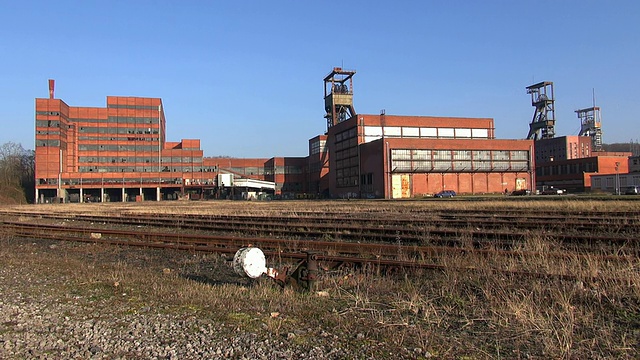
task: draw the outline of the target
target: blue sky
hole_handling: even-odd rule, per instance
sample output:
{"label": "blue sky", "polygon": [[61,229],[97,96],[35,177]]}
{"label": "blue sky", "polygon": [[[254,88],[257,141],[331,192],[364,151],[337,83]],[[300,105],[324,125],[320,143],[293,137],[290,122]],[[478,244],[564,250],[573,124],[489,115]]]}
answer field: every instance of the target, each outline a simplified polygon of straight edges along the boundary
{"label": "blue sky", "polygon": [[56,96],[72,106],[105,106],[107,95],[163,98],[169,140],[200,138],[205,156],[263,157],[307,155],[308,139],[325,132],[322,79],[336,66],[358,71],[354,78],[354,106],[357,113],[378,114],[384,108],[387,114],[494,118],[497,138],[519,139],[526,137],[534,110],[524,87],[542,81],[553,81],[556,100],[556,135],[577,135],[580,124],[574,110],[592,106],[592,93],[595,88],[596,104],[602,108],[604,143],[635,141],[640,137],[637,114],[640,55],[640,1],[541,0],[535,1],[460,1],[150,1],[12,1],[0,0],[0,125],[0,144],[12,141],[34,149],[34,97],[48,98],[48,78],[56,79]]}

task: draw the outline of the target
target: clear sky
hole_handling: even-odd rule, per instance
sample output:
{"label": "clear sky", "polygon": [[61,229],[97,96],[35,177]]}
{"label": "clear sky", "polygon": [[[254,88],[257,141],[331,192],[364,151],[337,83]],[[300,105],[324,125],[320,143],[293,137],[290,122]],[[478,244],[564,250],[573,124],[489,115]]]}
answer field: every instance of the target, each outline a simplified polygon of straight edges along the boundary
{"label": "clear sky", "polygon": [[540,81],[553,81],[556,101],[556,135],[576,135],[581,127],[574,110],[592,106],[594,89],[596,104],[602,108],[604,143],[635,141],[640,135],[637,86],[640,82],[640,0],[596,1],[586,0],[382,1],[187,1],[162,0],[56,1],[0,0],[0,143],[16,142],[31,150],[34,146],[34,98],[48,98],[48,78],[56,79],[56,96],[72,106],[106,107],[106,96],[162,97],[167,121],[167,141],[199,138],[206,156],[248,157],[307,156],[309,139],[326,131],[322,79],[336,66],[358,71],[354,78],[354,106],[357,113],[378,114],[382,108],[390,115],[494,117],[497,138],[525,139],[534,110],[524,88]]}

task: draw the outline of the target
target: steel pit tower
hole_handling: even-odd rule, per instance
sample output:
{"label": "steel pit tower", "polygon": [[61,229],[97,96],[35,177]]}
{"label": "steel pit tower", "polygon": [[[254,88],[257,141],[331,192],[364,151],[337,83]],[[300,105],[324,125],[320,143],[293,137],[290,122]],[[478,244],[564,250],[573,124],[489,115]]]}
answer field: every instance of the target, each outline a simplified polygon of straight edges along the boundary
{"label": "steel pit tower", "polygon": [[325,117],[327,120],[327,129],[356,115],[353,105],[353,82],[352,78],[356,71],[344,70],[339,67],[334,67],[332,72],[324,78]]}
{"label": "steel pit tower", "polygon": [[553,83],[545,81],[527,87],[526,89],[528,94],[531,94],[532,104],[535,108],[533,118],[530,124],[530,129],[527,138],[536,140],[553,138],[555,135],[555,111],[554,106]]}
{"label": "steel pit tower", "polygon": [[602,151],[602,139],[601,118],[600,107],[594,106],[593,107],[576,110],[577,115],[581,122],[581,129],[579,135],[582,136],[587,136],[591,137],[592,143],[592,151]]}

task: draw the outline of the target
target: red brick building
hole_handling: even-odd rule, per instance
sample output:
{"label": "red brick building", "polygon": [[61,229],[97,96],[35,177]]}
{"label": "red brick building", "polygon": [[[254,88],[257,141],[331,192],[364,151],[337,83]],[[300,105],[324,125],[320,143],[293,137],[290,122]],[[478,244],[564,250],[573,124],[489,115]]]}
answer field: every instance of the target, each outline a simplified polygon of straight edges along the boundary
{"label": "red brick building", "polygon": [[532,140],[500,140],[494,138],[494,121],[489,118],[470,118],[355,114],[351,80],[355,72],[336,68],[325,80],[325,105],[328,131],[309,140],[309,153],[303,157],[280,157],[245,159],[222,157],[205,157],[197,139],[186,139],[179,142],[166,141],[165,120],[161,98],[107,97],[107,106],[103,108],[69,106],[61,100],[53,98],[53,86],[50,82],[50,99],[36,99],[36,201],[121,201],[175,199],[187,195],[192,199],[213,198],[246,198],[258,192],[268,192],[288,198],[331,197],[398,198],[429,195],[444,190],[453,190],[459,193],[500,193],[506,190],[531,189],[533,182]]}
{"label": "red brick building", "polygon": [[591,175],[606,174],[625,173],[629,171],[629,160],[630,152],[615,152],[593,151],[593,139],[588,136],[578,136],[574,135],[535,140],[534,148],[536,160],[536,186],[539,192],[551,187],[564,190],[573,193],[591,191]]}
{"label": "red brick building", "polygon": [[[161,98],[124,97],[108,96],[106,108],[69,106],[62,100],[53,98],[53,82],[50,80],[50,98],[35,99],[36,184],[36,202],[80,201],[131,201],[173,199],[188,197],[193,199],[214,198],[238,198],[262,192],[274,194],[284,194],[289,197],[308,192],[309,178],[309,168],[308,157],[280,157],[249,159],[204,157],[198,139],[184,139],[179,142],[166,141],[166,123]],[[222,183],[221,178],[237,180],[227,180],[227,184]]]}
{"label": "red brick building", "polygon": [[[628,159],[632,154],[629,152],[593,152],[592,156],[558,161],[555,160],[536,163],[536,184],[539,191],[551,187],[564,190],[574,193],[579,192],[588,192],[592,190],[591,178],[595,175],[612,174],[625,174],[629,172],[629,163]],[[585,137],[590,141],[589,137]]]}
{"label": "red brick building", "polygon": [[36,99],[35,110],[36,201],[42,202],[63,200],[80,201],[93,199],[117,201],[170,198],[180,191],[185,183],[205,183],[213,181],[213,169],[203,167],[203,155],[199,140],[184,140],[180,142],[165,142],[165,119],[160,98],[108,97],[106,108],[68,106],[63,100],[53,98],[53,83],[50,83],[50,99]]}
{"label": "red brick building", "polygon": [[499,140],[494,138],[494,119],[414,116],[376,115],[356,114],[353,106],[352,78],[355,72],[335,68],[325,79],[325,106],[328,130],[325,139],[329,161],[328,181],[323,182],[327,189],[321,189],[333,197],[401,198],[430,195],[446,189],[465,194],[498,193],[520,189],[530,189],[533,182],[533,140]]}

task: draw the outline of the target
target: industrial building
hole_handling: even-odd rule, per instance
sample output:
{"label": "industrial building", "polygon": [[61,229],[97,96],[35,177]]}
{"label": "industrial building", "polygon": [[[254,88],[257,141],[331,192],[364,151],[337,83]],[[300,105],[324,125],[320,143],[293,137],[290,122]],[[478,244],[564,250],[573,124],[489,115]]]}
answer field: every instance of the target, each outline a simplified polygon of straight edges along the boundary
{"label": "industrial building", "polygon": [[57,202],[170,200],[180,198],[201,199],[258,198],[262,195],[305,193],[308,182],[308,157],[249,159],[203,157],[199,139],[187,139],[177,142],[166,141],[166,123],[161,98],[107,96],[107,107],[73,107],[54,97],[54,80],[49,80],[49,98],[36,99],[35,109],[36,203]]}
{"label": "industrial building", "polygon": [[36,202],[65,201],[126,201],[225,198],[257,198],[265,194],[290,198],[324,197],[401,198],[431,195],[445,189],[465,194],[499,193],[522,189],[531,189],[534,182],[533,140],[495,140],[493,118],[471,118],[387,115],[383,112],[375,115],[356,114],[353,102],[353,71],[336,68],[324,78],[326,133],[309,139],[309,153],[303,157],[280,157],[249,159],[204,156],[198,139],[184,139],[179,142],[166,141],[166,123],[161,98],[107,96],[107,107],[73,107],[54,97],[54,82],[49,80],[49,98],[36,99]]}
{"label": "industrial building", "polygon": [[325,141],[327,154],[322,157],[328,165],[327,179],[323,183],[332,197],[403,198],[430,195],[443,190],[450,190],[467,194],[500,193],[506,190],[529,189],[533,181],[533,143],[529,140],[495,140],[493,120],[488,118],[467,118],[387,115],[384,111],[377,115],[356,114],[353,102],[353,77],[356,72],[335,68],[324,80],[327,129],[326,138],[316,138],[318,142]]}
{"label": "industrial building", "polygon": [[600,174],[612,174],[628,173],[628,159],[631,153],[621,152],[595,152],[592,156],[565,160],[555,160],[536,163],[536,183],[539,190],[544,190],[551,187],[574,193],[591,191],[592,183],[592,176]]}
{"label": "industrial building", "polygon": [[527,139],[534,139],[536,189],[541,192],[549,188],[561,189],[570,192],[586,192],[591,191],[592,184],[591,179],[593,175],[602,174],[614,174],[627,173],[629,168],[628,158],[632,153],[624,152],[608,152],[602,151],[602,124],[600,107],[594,106],[575,111],[580,121],[580,134],[574,135],[555,137],[555,102],[553,86],[553,82],[545,81],[526,87],[527,93],[531,95],[531,104],[535,108]]}
{"label": "industrial building", "polygon": [[624,194],[626,189],[633,186],[640,187],[640,156],[628,156],[628,162],[618,161],[614,162],[614,172],[609,172],[602,174],[592,174],[590,179],[591,191],[594,192],[602,192],[616,194]]}

